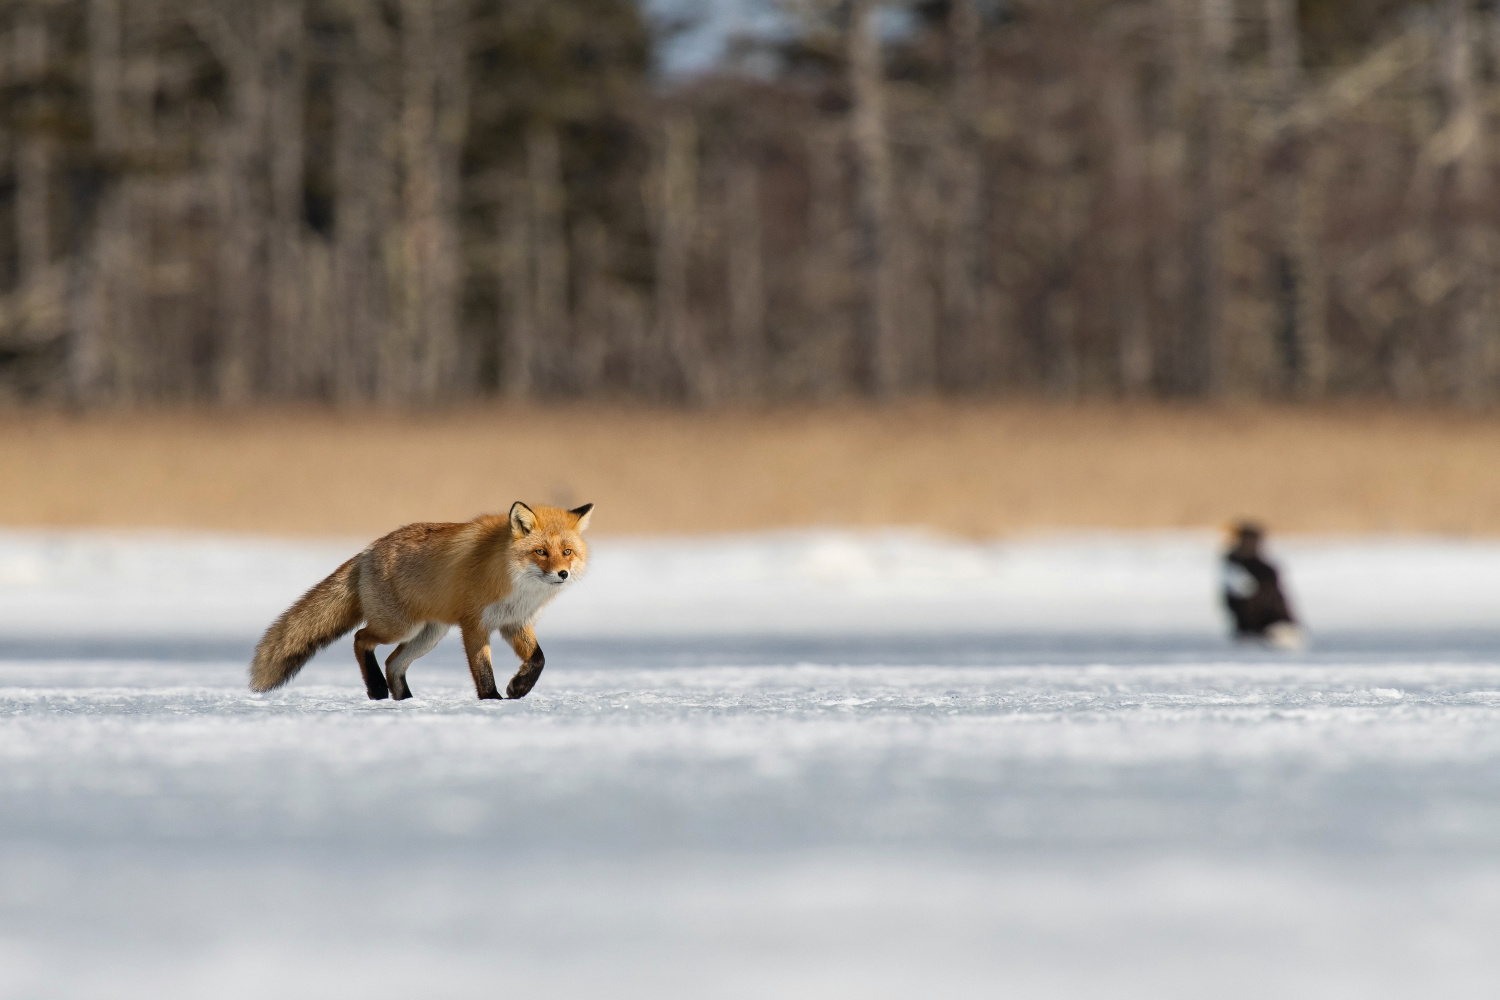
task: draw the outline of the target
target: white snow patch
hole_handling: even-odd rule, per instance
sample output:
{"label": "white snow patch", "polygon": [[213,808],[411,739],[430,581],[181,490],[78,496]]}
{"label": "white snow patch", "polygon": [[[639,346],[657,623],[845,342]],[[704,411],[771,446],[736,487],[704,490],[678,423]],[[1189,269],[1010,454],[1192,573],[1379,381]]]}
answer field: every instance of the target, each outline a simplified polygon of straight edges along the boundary
{"label": "white snow patch", "polygon": [[[980,543],[917,532],[844,532],[824,531],[692,539],[599,538],[593,545],[590,573],[542,616],[545,628],[571,636],[757,634],[762,635],[1064,632],[1218,634],[1225,627],[1219,600],[1218,538],[1208,533],[1091,534]],[[252,635],[365,542],[304,542],[207,536],[0,531],[0,636]],[[1293,602],[1313,633],[1347,630],[1496,629],[1500,621],[1500,543],[1429,538],[1288,539],[1274,546]]]}

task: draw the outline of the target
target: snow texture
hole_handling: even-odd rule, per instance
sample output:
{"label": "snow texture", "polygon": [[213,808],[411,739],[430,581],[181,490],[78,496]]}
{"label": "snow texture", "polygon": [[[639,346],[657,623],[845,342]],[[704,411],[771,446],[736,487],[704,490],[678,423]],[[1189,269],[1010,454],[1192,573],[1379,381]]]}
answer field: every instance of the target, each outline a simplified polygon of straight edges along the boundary
{"label": "snow texture", "polygon": [[0,546],[0,998],[472,997],[1489,997],[1500,965],[1500,546],[1435,539],[1288,541],[1276,551],[1314,641],[1293,656],[1229,643],[1216,601],[1215,538],[1190,534],[1087,536],[978,545],[922,534],[807,533],[732,539],[597,540],[591,573],[541,619],[547,673],[524,702],[478,703],[454,637],[411,668],[412,702],[367,702],[346,641],[317,657],[288,689],[260,697],[245,690],[244,667],[258,630],[360,544],[10,532]]}

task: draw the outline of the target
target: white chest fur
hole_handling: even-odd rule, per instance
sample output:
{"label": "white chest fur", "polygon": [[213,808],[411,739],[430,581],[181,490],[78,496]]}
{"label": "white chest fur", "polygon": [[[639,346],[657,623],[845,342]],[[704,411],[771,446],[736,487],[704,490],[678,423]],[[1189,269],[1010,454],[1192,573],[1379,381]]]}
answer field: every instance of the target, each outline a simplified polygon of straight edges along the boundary
{"label": "white chest fur", "polygon": [[511,592],[503,599],[485,607],[483,614],[483,625],[491,630],[531,624],[544,606],[565,587],[549,583],[533,574],[522,572],[513,575]]}

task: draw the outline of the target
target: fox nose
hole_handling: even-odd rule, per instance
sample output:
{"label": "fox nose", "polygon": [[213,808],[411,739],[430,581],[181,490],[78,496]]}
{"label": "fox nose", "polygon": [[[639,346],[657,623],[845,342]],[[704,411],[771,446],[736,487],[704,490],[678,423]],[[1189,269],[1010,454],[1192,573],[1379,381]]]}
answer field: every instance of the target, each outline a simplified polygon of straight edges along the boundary
{"label": "fox nose", "polygon": [[569,574],[568,570],[561,570],[557,572],[560,579],[565,580],[568,578]]}

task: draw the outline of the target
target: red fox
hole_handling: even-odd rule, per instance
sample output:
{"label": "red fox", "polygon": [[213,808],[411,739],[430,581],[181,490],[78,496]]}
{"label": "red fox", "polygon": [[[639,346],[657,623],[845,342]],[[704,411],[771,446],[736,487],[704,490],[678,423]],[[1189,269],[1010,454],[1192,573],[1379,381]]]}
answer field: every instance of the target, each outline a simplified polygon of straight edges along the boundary
{"label": "red fox", "polygon": [[[586,570],[587,548],[581,536],[589,524],[593,503],[570,510],[540,506],[533,508],[517,500],[506,517],[486,514],[466,523],[422,523],[407,525],[377,540],[307,592],[269,627],[258,645],[250,669],[250,690],[264,693],[288,683],[315,653],[363,623],[354,638],[354,647],[370,700],[411,698],[405,675],[409,664],[435,647],[453,624],[460,627],[470,670],[479,699],[499,699],[491,662],[489,635],[497,629],[523,662],[502,697],[519,699],[533,689],[546,660],[532,630],[539,611]],[[401,644],[388,657],[382,674],[374,651],[379,644]]]}

